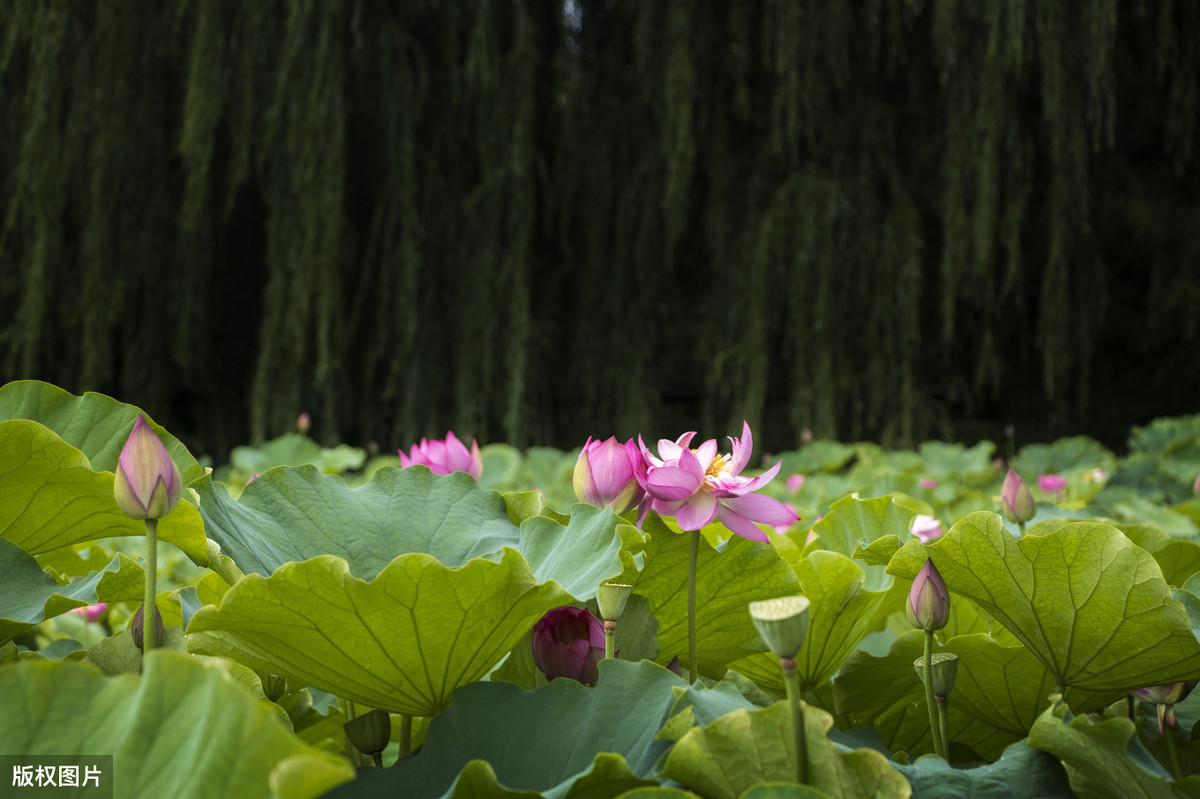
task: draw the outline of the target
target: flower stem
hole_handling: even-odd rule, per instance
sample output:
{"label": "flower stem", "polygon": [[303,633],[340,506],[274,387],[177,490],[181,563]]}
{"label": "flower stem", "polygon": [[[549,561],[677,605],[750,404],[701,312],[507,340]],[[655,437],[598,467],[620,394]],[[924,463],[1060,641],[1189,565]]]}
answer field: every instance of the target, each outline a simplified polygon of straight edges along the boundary
{"label": "flower stem", "polygon": [[[354,767],[358,768],[362,766],[361,754],[347,736],[346,743],[346,756]],[[355,707],[353,701],[343,697],[341,700],[343,704],[343,711],[347,723],[356,717]]]}
{"label": "flower stem", "polygon": [[922,680],[924,684],[926,699],[930,732],[935,753],[945,760],[945,754],[941,739],[937,709],[933,692],[932,653],[934,630],[926,630],[924,646],[924,668]]}
{"label": "flower stem", "polygon": [[605,644],[605,659],[614,659],[615,632],[617,625],[617,621],[613,620],[604,620]]}
{"label": "flower stem", "polygon": [[689,558],[687,603],[688,607],[688,634],[690,683],[695,683],[698,678],[696,612],[696,575],[701,532],[697,530],[692,532]]}
{"label": "flower stem", "polygon": [[1127,702],[1127,713],[1130,720],[1136,723],[1136,716],[1135,701],[1132,694],[1126,696]]}
{"label": "flower stem", "polygon": [[1176,781],[1181,781],[1183,778],[1181,766],[1178,754],[1174,740],[1174,732],[1173,727],[1168,726],[1165,731],[1164,736],[1165,737],[1173,774]]}
{"label": "flower stem", "polygon": [[797,758],[797,782],[801,784],[807,784],[807,756],[806,733],[804,724],[803,707],[800,697],[800,688],[795,658],[780,657],[780,662],[784,677],[787,695],[787,700],[791,714]]}
{"label": "flower stem", "polygon": [[153,647],[157,645],[157,635],[156,582],[157,560],[157,529],[158,519],[149,519],[145,520],[146,540],[146,552],[145,587],[143,617],[143,657]]}
{"label": "flower stem", "polygon": [[1018,524],[1020,531],[1022,537],[1024,537],[1026,525],[1025,521],[1019,521]]}
{"label": "flower stem", "polygon": [[938,707],[939,723],[939,732],[943,749],[946,755],[947,762],[948,760],[949,746],[948,723],[948,696],[937,696],[935,699]]}
{"label": "flower stem", "polygon": [[410,714],[400,714],[399,753],[400,758],[407,757],[411,752],[411,745],[413,718]]}

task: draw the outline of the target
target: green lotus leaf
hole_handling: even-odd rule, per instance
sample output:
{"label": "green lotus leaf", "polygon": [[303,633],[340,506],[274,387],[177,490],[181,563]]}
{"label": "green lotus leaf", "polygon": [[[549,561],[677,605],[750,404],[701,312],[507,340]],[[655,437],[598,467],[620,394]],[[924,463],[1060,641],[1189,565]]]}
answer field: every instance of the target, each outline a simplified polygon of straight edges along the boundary
{"label": "green lotus leaf", "polygon": [[529,518],[521,524],[517,548],[528,562],[539,582],[554,580],[579,601],[592,598],[601,584],[622,574],[621,554],[624,540],[630,541],[633,546],[640,546],[643,538],[634,526],[626,524],[609,509],[582,504],[574,504],[569,522],[565,525],[544,516]]}
{"label": "green lotus leaf", "polygon": [[264,472],[276,466],[296,466],[310,463],[324,473],[339,474],[346,471],[359,469],[365,464],[366,451],[343,444],[331,449],[324,448],[302,433],[289,433],[267,442],[260,447],[235,446],[229,456],[233,466],[247,477]]}
{"label": "green lotus leaf", "polygon": [[[813,525],[813,532],[817,533],[817,539],[805,548],[810,553],[816,549],[829,549],[850,557],[857,557],[856,550],[864,541],[867,545],[886,536],[895,535],[904,540],[911,539],[910,527],[917,511],[896,502],[895,498],[888,496],[863,500],[850,495],[836,501],[822,519]],[[883,569],[870,564],[866,570],[866,587],[872,589],[888,588],[893,580]]]}
{"label": "green lotus leaf", "polygon": [[968,596],[1012,632],[1047,668],[1058,685],[1105,692],[1200,678],[1200,648],[1184,609],[1172,598],[1155,559],[1111,525],[1077,521],[1045,535],[1014,539],[994,512],[976,512],[957,522],[947,535],[927,546],[911,540],[893,557],[888,571],[912,580],[928,558],[932,558],[952,595]]}
{"label": "green lotus leaf", "polygon": [[1200,544],[1192,540],[1183,540],[1173,538],[1156,526],[1149,524],[1118,524],[1118,528],[1137,545],[1154,556],[1160,567],[1167,583],[1172,586],[1183,586],[1188,578],[1200,571]]}
{"label": "green lotus leaf", "polygon": [[[752,786],[764,782],[795,782],[796,756],[791,729],[791,716],[784,701],[762,710],[739,710],[726,714],[705,727],[694,727],[670,750],[661,776],[680,782],[704,797],[735,799]],[[841,753],[827,736],[833,722],[831,716],[818,708],[806,706],[804,714],[810,786],[832,795],[852,799],[856,797],[907,797],[911,795],[910,783],[878,752],[866,748]]]}
{"label": "green lotus leaf", "polygon": [[204,470],[183,444],[138,408],[102,394],[90,392],[77,396],[51,384],[33,380],[13,381],[0,387],[0,420],[26,419],[38,422],[56,433],[65,442],[83,452],[93,469],[113,473],[126,440],[138,416],[143,415],[163,441],[180,471],[184,487],[204,475]]}
{"label": "green lotus leaf", "polygon": [[[508,796],[513,792],[534,791],[551,797],[612,796],[639,785],[653,785],[656,764],[671,744],[654,738],[669,710],[681,695],[694,695],[701,703],[710,690],[688,689],[683,679],[649,662],[605,660],[600,663],[598,684],[592,689],[569,679],[557,679],[530,691],[505,682],[479,682],[458,689],[449,708],[431,722],[421,754],[384,769],[363,769],[355,782],[345,785],[328,798],[402,795],[415,798],[445,796]],[[487,782],[478,781],[484,774],[469,774],[481,760],[490,765]],[[485,785],[488,790],[475,794],[465,793],[465,784]]]}
{"label": "green lotus leaf", "polygon": [[0,668],[0,691],[11,719],[38,722],[0,724],[0,751],[35,755],[88,754],[113,756],[114,783],[120,786],[120,795],[208,799],[272,798],[271,772],[284,763],[304,772],[306,784],[284,794],[296,799],[319,796],[321,791],[353,776],[345,761],[301,743],[280,724],[274,712],[229,679],[220,664],[207,664],[176,652],[156,649],[146,656],[144,676],[105,677],[92,666],[59,662],[20,663]]}
{"label": "green lotus leaf", "polygon": [[620,794],[616,799],[695,799],[696,795],[691,792],[672,787],[657,786],[636,788]]}
{"label": "green lotus leaf", "polygon": [[219,608],[207,605],[196,612],[188,628],[190,651],[227,657],[261,671],[278,674],[372,707],[418,716],[433,716],[445,709],[455,688],[483,677],[547,610],[573,601],[556,583],[538,583],[520,554],[508,548],[499,563],[478,558],[457,569],[448,568],[426,553],[410,553],[396,558],[369,583],[352,576],[345,560],[329,555],[280,566],[270,578],[249,574],[228,591]]}
{"label": "green lotus leaf", "polygon": [[[800,586],[793,572],[771,545],[733,536],[720,553],[710,546],[702,537],[698,555],[696,582],[696,608],[699,672],[716,680],[724,674],[729,663],[764,650],[748,611],[749,602],[796,594]],[[633,592],[649,599],[651,613],[658,619],[659,664],[666,664],[678,654],[683,669],[688,666],[687,577],[691,533],[675,534],[656,514],[650,514],[642,525],[643,533],[648,535],[643,553],[644,566],[639,572],[630,562],[619,581],[633,586]]]}
{"label": "green lotus leaf", "polygon": [[[800,583],[799,592],[810,600],[808,633],[796,660],[802,690],[812,690],[833,676],[866,635],[882,628],[888,615],[894,611],[902,610],[907,590],[897,585],[886,591],[870,591],[863,588],[864,571],[850,558],[837,552],[814,550],[793,569]],[[746,675],[767,690],[783,693],[785,689],[777,657],[764,653],[730,663],[730,668]]]}
{"label": "green lotus leaf", "polygon": [[967,483],[971,485],[981,485],[995,478],[995,470],[992,464],[996,446],[991,441],[981,441],[969,448],[962,444],[937,441],[926,441],[919,446],[919,453],[926,468],[939,482]]}
{"label": "green lotus leaf", "polygon": [[40,567],[34,558],[13,543],[0,539],[0,620],[0,644],[4,644],[34,625],[72,609],[98,603],[132,600],[141,595],[144,578],[143,568],[122,554],[116,556],[102,569],[76,579],[65,585],[60,585]]}
{"label": "green lotus leaf", "polygon": [[792,783],[776,782],[756,784],[741,795],[740,799],[828,799],[830,795],[811,786]]}
{"label": "green lotus leaf", "polygon": [[1085,715],[1073,717],[1067,705],[1060,701],[1055,701],[1038,719],[1030,733],[1028,744],[1058,757],[1064,763],[1073,791],[1081,798],[1166,797],[1200,797],[1200,776],[1192,775],[1180,781],[1173,781],[1167,773],[1139,743],[1130,740],[1135,736],[1135,724],[1125,716],[1111,716],[1095,721]]}
{"label": "green lotus leaf", "polygon": [[953,767],[939,757],[922,757],[910,765],[894,765],[912,784],[915,795],[925,799],[958,799],[969,796],[973,799],[1010,799],[1014,797],[1038,797],[1042,799],[1068,799],[1074,796],[1062,765],[1057,759],[1040,750],[1019,741],[1006,748],[1000,758],[994,762],[969,768]]}
{"label": "green lotus leaf", "polygon": [[[110,473],[95,471],[85,454],[64,441],[52,430],[35,421],[17,419],[0,422],[0,480],[4,486],[4,501],[0,506],[0,536],[34,555],[79,543],[112,536],[145,536],[145,524],[125,515],[117,506],[113,493],[114,476]],[[206,562],[207,556],[203,524],[195,508],[186,502],[180,502],[173,512],[160,520],[158,531],[160,540],[172,542],[198,562]]]}

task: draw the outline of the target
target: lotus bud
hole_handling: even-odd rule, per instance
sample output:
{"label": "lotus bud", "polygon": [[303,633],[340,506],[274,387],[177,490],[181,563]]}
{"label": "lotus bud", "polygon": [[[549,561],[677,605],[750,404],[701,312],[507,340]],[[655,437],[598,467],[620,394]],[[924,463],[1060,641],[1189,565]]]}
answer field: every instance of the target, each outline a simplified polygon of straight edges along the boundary
{"label": "lotus bud", "polygon": [[801,473],[793,473],[786,478],[786,488],[790,493],[794,493],[800,490],[804,485],[806,481],[805,475]]}
{"label": "lotus bud", "polygon": [[1157,705],[1160,735],[1165,734],[1165,726],[1175,726],[1174,704],[1184,700],[1197,685],[1197,681],[1186,681],[1131,690],[1131,694],[1138,699]]}
{"label": "lotus bud", "polygon": [[548,611],[533,627],[531,644],[534,663],[548,679],[563,677],[589,684],[595,683],[598,677],[598,662],[605,657],[605,637],[603,624],[585,609],[566,606]]}
{"label": "lotus bud", "polygon": [[302,434],[307,434],[311,428],[311,417],[306,411],[299,414],[297,421],[297,431]]}
{"label": "lotus bud", "polygon": [[391,722],[390,715],[387,711],[380,709],[375,709],[369,712],[355,717],[343,725],[348,740],[362,753],[373,757],[383,752],[390,740],[391,730]]}
{"label": "lotus bud", "polygon": [[948,590],[932,560],[928,559],[914,580],[906,606],[907,618],[913,626],[928,631],[943,629],[949,620],[950,604]]}
{"label": "lotus bud", "polygon": [[682,676],[678,655],[675,655],[666,668],[677,676]]}
{"label": "lotus bud", "polygon": [[583,502],[599,507],[608,507],[618,514],[623,513],[642,499],[644,493],[637,478],[638,470],[644,468],[641,453],[632,438],[623,444],[611,437],[604,441],[588,439],[579,456],[573,474],[573,486],[577,497]]}
{"label": "lotus bud", "polygon": [[114,494],[118,505],[125,514],[135,519],[158,519],[170,513],[179,502],[183,490],[180,472],[163,443],[142,416],[138,416],[119,458],[114,479]]}
{"label": "lotus bud", "polygon": [[[144,648],[144,603],[138,609],[133,618],[129,628],[135,644],[139,650]],[[152,647],[163,639],[164,627],[162,615],[156,605],[155,612],[154,638],[152,642]]]}
{"label": "lotus bud", "polygon": [[604,583],[597,589],[597,601],[601,617],[605,620],[619,620],[632,592],[632,586],[613,583]]}
{"label": "lotus bud", "polygon": [[1031,491],[1014,469],[1010,467],[1004,480],[1002,487],[1001,498],[1004,514],[1011,522],[1020,524],[1033,519],[1036,514],[1036,505]]}
{"label": "lotus bud", "polygon": [[[940,652],[931,655],[932,687],[934,696],[941,697],[948,696],[954,685],[958,662],[958,656],[951,653]],[[923,684],[925,680],[924,671],[924,657],[914,660],[914,667]]]}
{"label": "lotus bud", "polygon": [[920,484],[921,488],[928,491],[932,491],[937,489],[939,484],[938,481],[931,479],[921,479]]}
{"label": "lotus bud", "polygon": [[794,658],[804,643],[809,628],[809,599],[803,596],[796,595],[749,603],[749,609],[752,620],[760,636],[773,654],[781,658]]}

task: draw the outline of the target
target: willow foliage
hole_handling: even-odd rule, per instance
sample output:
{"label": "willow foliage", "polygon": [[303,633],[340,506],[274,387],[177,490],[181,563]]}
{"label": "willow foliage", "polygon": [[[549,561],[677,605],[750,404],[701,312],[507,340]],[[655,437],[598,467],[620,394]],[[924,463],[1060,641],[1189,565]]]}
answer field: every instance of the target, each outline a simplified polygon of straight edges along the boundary
{"label": "willow foliage", "polygon": [[905,442],[946,431],[951,416],[1050,408],[1057,423],[1104,418],[1122,383],[1157,397],[1137,409],[1156,413],[1200,388],[1195,159],[1200,62],[1200,7],[1184,0],[1013,0],[991,3],[920,0],[663,2],[492,0],[0,0],[0,377],[39,377],[76,389],[106,390],[151,408],[217,450],[289,429],[300,410],[313,412],[321,435],[396,445],[450,428],[485,439],[571,444],[589,434],[735,428],[743,417],[785,446],[804,432]]}

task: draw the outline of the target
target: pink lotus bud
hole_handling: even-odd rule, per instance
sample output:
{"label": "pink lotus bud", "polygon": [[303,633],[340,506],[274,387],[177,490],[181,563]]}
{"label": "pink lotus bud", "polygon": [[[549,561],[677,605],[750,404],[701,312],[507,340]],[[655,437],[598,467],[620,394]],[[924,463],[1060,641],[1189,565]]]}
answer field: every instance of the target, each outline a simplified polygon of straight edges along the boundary
{"label": "pink lotus bud", "polygon": [[1047,474],[1038,476],[1039,487],[1045,494],[1056,495],[1066,487],[1067,482],[1066,478],[1056,474]]}
{"label": "pink lotus bud", "polygon": [[107,611],[107,603],[99,603],[97,604],[82,607],[74,608],[69,611],[85,618],[87,622],[92,623],[99,621]]}
{"label": "pink lotus bud", "polygon": [[944,534],[941,523],[936,517],[931,515],[920,514],[914,517],[911,526],[911,531],[912,535],[920,540],[924,543],[929,543],[940,537]]}
{"label": "pink lotus bud", "polygon": [[802,443],[807,444],[811,443],[814,439],[814,435],[811,429],[805,427],[801,432],[801,437]]}
{"label": "pink lotus bud", "polygon": [[[144,643],[144,602],[138,609],[132,620],[129,628],[135,644],[138,649],[143,649]],[[151,643],[152,648],[159,642],[163,640],[164,625],[161,612],[155,605],[154,639]]]}
{"label": "pink lotus bud", "polygon": [[1036,506],[1032,493],[1014,469],[1010,467],[1004,480],[1002,487],[1001,498],[1004,514],[1011,522],[1022,523],[1031,520],[1036,514]]}
{"label": "pink lotus bud", "polygon": [[311,427],[311,417],[306,411],[299,414],[297,421],[297,430],[302,434],[307,434]]}
{"label": "pink lotus bud", "polygon": [[402,449],[399,453],[402,467],[421,465],[427,466],[433,473],[445,475],[461,471],[469,474],[478,481],[482,474],[482,455],[476,440],[472,442],[472,447],[469,451],[453,432],[448,432],[444,440],[430,440],[422,439],[420,443],[412,445],[407,456]]}
{"label": "pink lotus bud", "polygon": [[930,491],[937,489],[939,483],[935,480],[929,479],[922,479],[920,483],[921,488],[925,490]]}
{"label": "pink lotus bud", "polygon": [[1183,701],[1197,685],[1197,681],[1187,681],[1131,690],[1131,694],[1138,699],[1157,705],[1160,733],[1165,735],[1165,726],[1175,726],[1174,704]]}
{"label": "pink lotus bud", "polygon": [[914,581],[907,601],[906,612],[908,619],[913,626],[928,631],[942,629],[949,621],[950,603],[948,590],[931,559],[927,559]]}
{"label": "pink lotus bud", "polygon": [[806,481],[805,475],[798,473],[790,474],[786,479],[786,487],[789,492],[794,493],[802,488]]}
{"label": "pink lotus bud", "polygon": [[623,444],[611,437],[604,441],[588,439],[579,456],[573,473],[573,484],[576,496],[582,501],[598,507],[608,507],[618,514],[623,513],[641,500],[644,494],[637,478],[638,471],[644,469],[641,453],[632,439]]}
{"label": "pink lotus bud", "polygon": [[135,519],[158,519],[168,514],[178,503],[182,495],[182,477],[165,446],[143,417],[139,416],[132,429],[119,458],[114,481],[114,493],[117,504],[125,514]]}
{"label": "pink lotus bud", "polygon": [[582,683],[595,683],[598,676],[598,661],[604,658],[605,648],[604,628],[602,622],[591,615],[589,610],[566,606],[548,611],[534,626],[531,643],[533,660],[538,669],[549,679],[564,677],[576,680]]}

